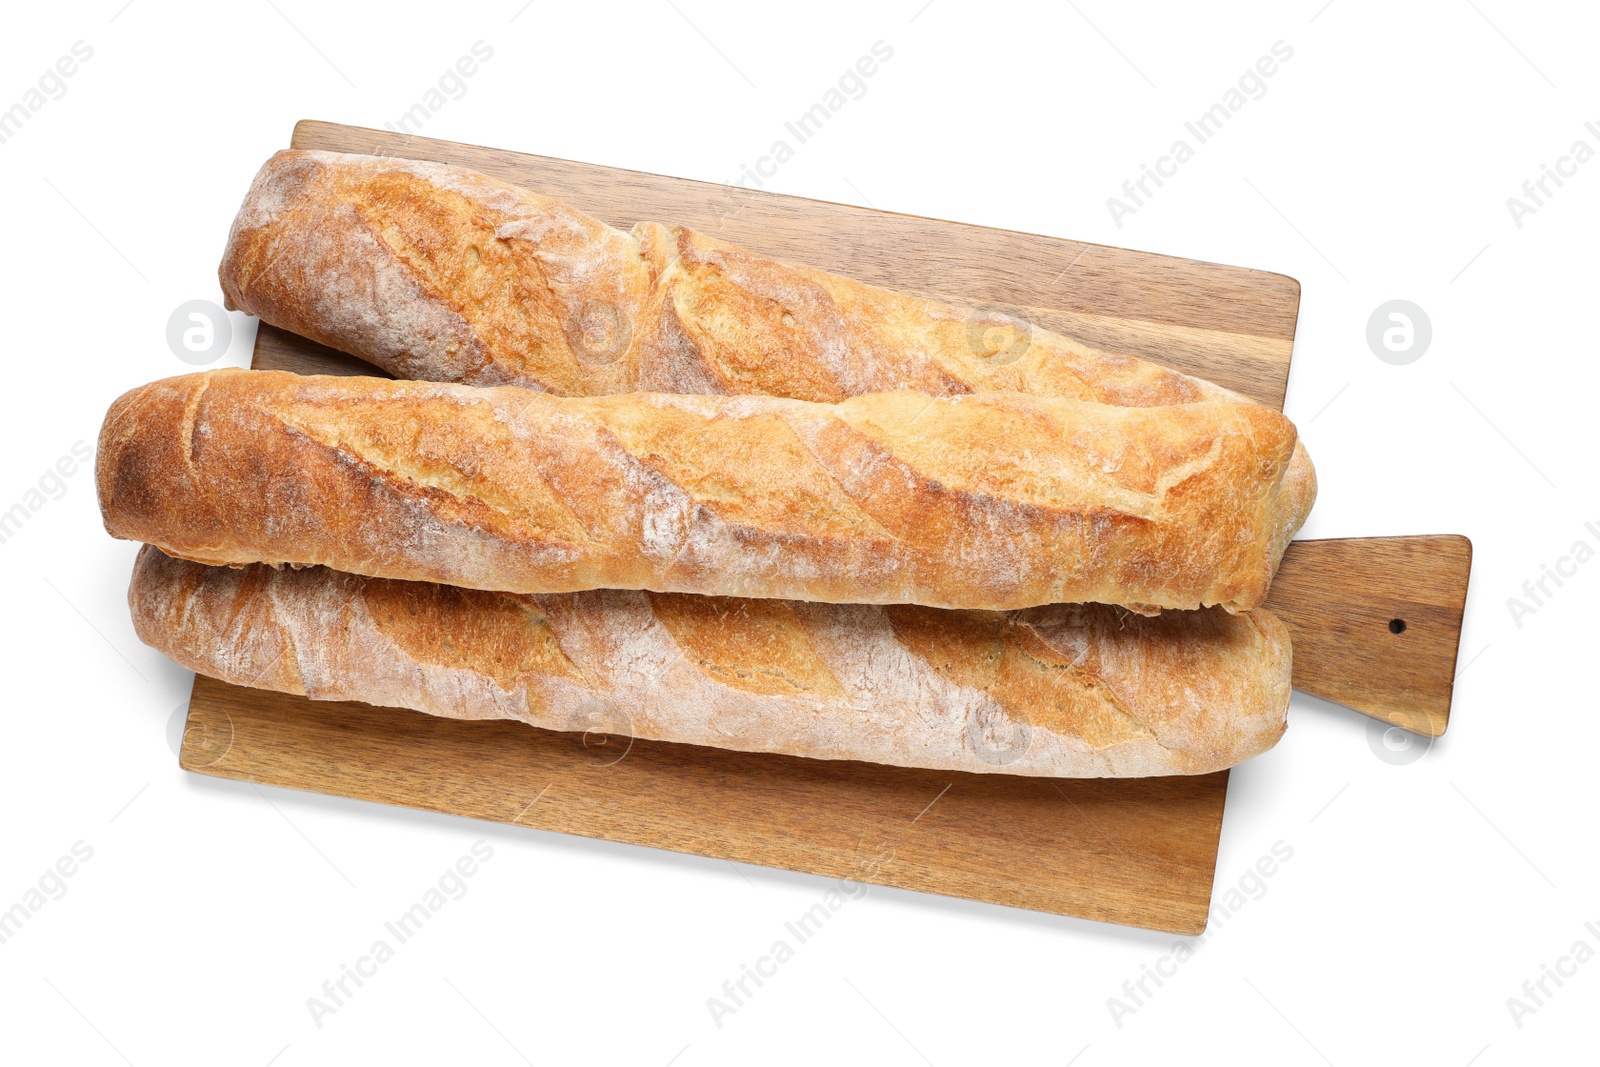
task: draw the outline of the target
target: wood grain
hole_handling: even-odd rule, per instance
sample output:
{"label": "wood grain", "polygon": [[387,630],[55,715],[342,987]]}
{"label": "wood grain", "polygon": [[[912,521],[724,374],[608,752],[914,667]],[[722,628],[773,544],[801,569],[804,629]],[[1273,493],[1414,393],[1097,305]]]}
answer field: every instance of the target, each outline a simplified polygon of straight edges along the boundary
{"label": "wood grain", "polygon": [[1293,641],[1294,686],[1421,734],[1439,736],[1447,726],[1472,553],[1470,540],[1458,535],[1421,536],[1297,541],[1289,547],[1265,604],[1286,623]]}
{"label": "wood grain", "polygon": [[[1153,779],[1060,781],[914,770],[559,734],[512,723],[465,722],[358,704],[321,703],[197,677],[180,762],[191,771],[451,813],[1185,934],[1199,933],[1206,925],[1228,774]],[[460,163],[558,197],[617,226],[645,219],[686,224],[767,253],[943,300],[1026,309],[1030,320],[1100,347],[1161,360],[1281,408],[1299,303],[1298,283],[1279,275],[757,192],[731,192],[706,183],[304,121],[296,127],[293,147],[387,154]],[[373,367],[262,324],[253,365],[311,373],[373,373]]]}
{"label": "wood grain", "polygon": [[914,770],[861,763],[735,752],[610,736],[557,733],[511,722],[461,721],[355,703],[314,703],[303,698],[237,687],[198,675],[182,747],[181,766],[192,771],[811,873],[1187,934],[1199,933],[1205,925],[1225,793],[1226,772],[1200,777],[1075,781]]}

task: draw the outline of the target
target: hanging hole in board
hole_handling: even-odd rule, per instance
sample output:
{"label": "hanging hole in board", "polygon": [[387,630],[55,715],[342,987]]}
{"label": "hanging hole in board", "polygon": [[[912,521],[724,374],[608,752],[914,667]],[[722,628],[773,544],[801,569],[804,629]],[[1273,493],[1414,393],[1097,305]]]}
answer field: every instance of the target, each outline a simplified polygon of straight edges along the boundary
{"label": "hanging hole in board", "polygon": [[1389,631],[1394,634],[1400,634],[1404,633],[1407,627],[1405,620],[1398,618],[1394,618],[1389,621],[1388,626]]}

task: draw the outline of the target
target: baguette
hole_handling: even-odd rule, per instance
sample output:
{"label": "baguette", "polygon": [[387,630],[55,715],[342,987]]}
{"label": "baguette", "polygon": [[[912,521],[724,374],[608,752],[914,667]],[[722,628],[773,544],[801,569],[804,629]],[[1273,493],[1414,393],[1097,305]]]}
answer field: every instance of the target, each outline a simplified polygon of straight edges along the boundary
{"label": "baguette", "polygon": [[[1140,359],[1098,352],[1059,334],[1001,316],[884,290],[849,278],[773,259],[680,227],[645,221],[623,233],[552,199],[463,168],[413,160],[294,150],[276,153],[259,171],[233,225],[218,275],[228,306],[373,363],[397,377],[485,385],[513,384],[576,397],[632,392],[774,395],[828,403],[871,392],[909,390],[938,396],[1003,390],[1140,408],[1209,401],[1251,402],[1216,385]],[[1285,543],[1303,523],[1316,496],[1315,471],[1303,446],[1297,443],[1279,500]]]}
{"label": "baguette", "polygon": [[807,604],[612,590],[529,596],[355,576],[322,568],[212,567],[174,559],[147,545],[138,556],[128,598],[139,637],[183,666],[230,682],[329,700],[355,700],[463,719],[514,719],[547,729],[595,732],[743,750],[974,772],[1069,777],[1201,774],[1233,765],[1274,745],[1283,732],[1290,689],[1290,645],[1283,623],[1264,610],[1234,616],[1215,609],[1144,618],[1101,605],[1055,605],[1011,613],[942,611],[922,607]]}
{"label": "baguette", "polygon": [[1119,603],[1144,612],[1215,605],[1244,611],[1261,603],[1281,553],[1275,502],[1296,435],[1288,419],[1261,406],[1213,402],[1138,409],[997,393],[938,399],[912,393],[869,394],[829,406],[779,398],[638,394],[567,399],[527,390],[223,369],[166,379],[130,391],[112,405],[100,434],[98,494],[107,531],[198,562],[322,564],[352,573],[526,593],[612,588],[857,603],[914,603],[949,608],[1008,609],[1058,602]]}

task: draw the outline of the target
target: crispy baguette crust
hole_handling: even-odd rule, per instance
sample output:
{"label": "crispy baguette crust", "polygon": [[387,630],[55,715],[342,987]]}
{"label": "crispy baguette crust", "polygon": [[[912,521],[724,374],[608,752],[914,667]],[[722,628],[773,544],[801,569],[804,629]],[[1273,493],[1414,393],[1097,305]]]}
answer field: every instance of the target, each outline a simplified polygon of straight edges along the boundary
{"label": "crispy baguette crust", "polygon": [[916,393],[871,394],[830,405],[776,398],[638,394],[567,399],[527,390],[224,369],[168,379],[134,389],[112,404],[101,433],[96,477],[107,531],[198,562],[322,564],[352,573],[532,594],[605,588],[998,610],[1061,602],[1124,604],[1142,611],[1215,605],[1246,611],[1262,601],[1281,552],[1271,517],[1296,434],[1289,420],[1259,405],[1208,402],[1157,408],[1126,408],[997,392],[936,400]]}
{"label": "crispy baguette crust", "polygon": [[[828,403],[871,392],[910,390],[938,396],[1001,390],[1138,407],[1246,399],[1203,380],[1140,359],[1095,351],[1069,338],[1000,315],[905,295],[751,252],[684,228],[643,221],[626,234],[546,197],[459,167],[430,162],[292,149],[275,154],[259,171],[234,223],[218,275],[228,306],[374,363],[398,377],[483,385],[515,384],[565,395],[593,396],[636,391],[774,395]],[[1275,518],[1285,545],[1303,523],[1316,496],[1316,475],[1304,447],[1297,442]]]}
{"label": "crispy baguette crust", "polygon": [[762,256],[684,228],[644,221],[625,234],[554,200],[460,167],[421,161],[290,149],[275,154],[258,173],[233,225],[218,276],[229,306],[378,364],[398,377],[531,387],[564,395],[601,395],[632,391],[779,395],[826,403],[869,392],[908,390],[940,395],[982,391],[1013,391],[1134,407],[1237,398],[1216,386],[1147,361],[1097,352],[1057,334]]}
{"label": "crispy baguette crust", "polygon": [[1214,609],[1144,618],[1104,605],[1055,605],[1015,612],[951,612],[912,606],[829,605],[610,590],[530,596],[355,576],[323,568],[213,567],[176,560],[147,545],[138,557],[128,598],[139,637],[183,666],[230,682],[331,700],[355,700],[463,719],[511,718],[549,729],[598,732],[743,750],[965,771],[1064,777],[1200,774],[1230,766],[1268,749],[1282,736],[1290,693],[1290,641],[1282,623],[1265,610],[1233,615]]}

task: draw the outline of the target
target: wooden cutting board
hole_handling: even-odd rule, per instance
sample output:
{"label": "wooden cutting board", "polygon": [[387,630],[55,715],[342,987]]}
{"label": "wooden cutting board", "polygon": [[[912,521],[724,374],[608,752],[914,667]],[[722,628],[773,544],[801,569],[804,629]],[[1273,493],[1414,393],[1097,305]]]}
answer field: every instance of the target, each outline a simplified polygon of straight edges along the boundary
{"label": "wooden cutting board", "polygon": [[[181,754],[182,767],[205,773],[1186,934],[1205,928],[1228,776],[1064,781],[926,771],[742,753],[594,735],[559,734],[510,723],[464,722],[357,704],[320,703],[197,677]],[[527,155],[308,121],[296,125],[292,147],[400,156],[461,164],[546,193],[618,227],[647,218],[682,223],[757,250],[953,303],[998,309],[1106,349],[1156,359],[1281,408],[1297,319],[1299,283],[1281,275]],[[1297,685],[1432,733],[1446,722],[1465,578],[1464,538],[1299,542],[1286,558],[1270,602],[1294,631]],[[252,365],[308,373],[378,373],[371,366],[262,324]]]}

